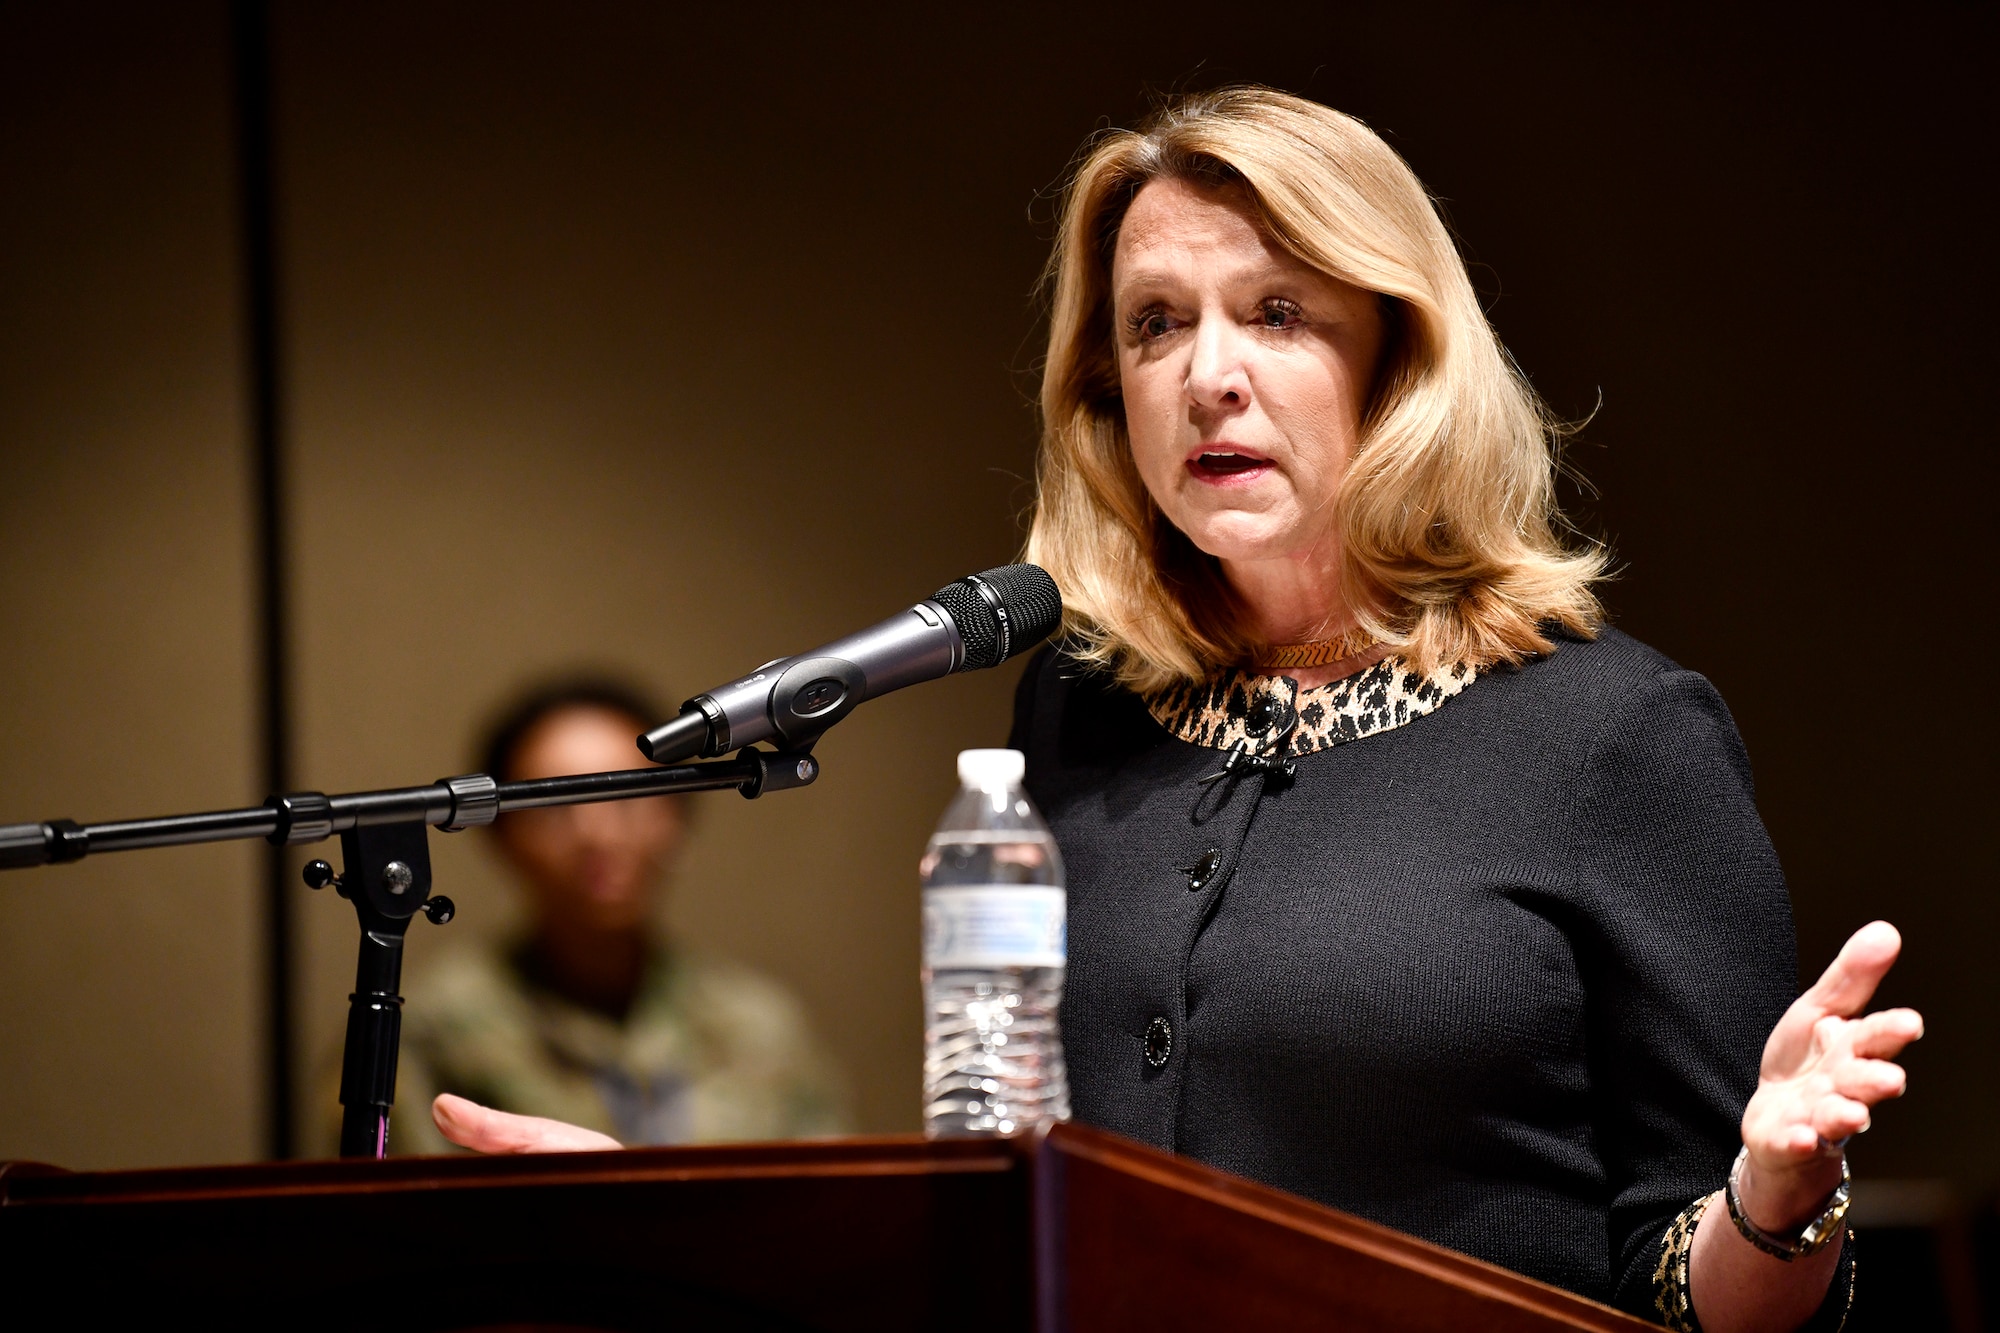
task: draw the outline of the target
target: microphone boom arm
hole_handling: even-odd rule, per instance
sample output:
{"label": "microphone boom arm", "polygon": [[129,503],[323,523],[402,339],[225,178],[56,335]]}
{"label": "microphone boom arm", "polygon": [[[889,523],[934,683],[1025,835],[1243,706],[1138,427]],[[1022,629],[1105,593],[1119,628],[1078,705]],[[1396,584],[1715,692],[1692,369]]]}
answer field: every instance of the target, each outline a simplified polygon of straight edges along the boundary
{"label": "microphone boom arm", "polygon": [[735,788],[748,797],[810,784],[818,776],[817,761],[805,755],[746,749],[731,760],[500,783],[483,774],[464,775],[421,786],[327,796],[313,791],[270,797],[264,806],[80,825],[69,818],[0,826],[0,871],[76,861],[88,854],[260,838],[277,845],[302,845],[359,827],[410,822],[452,832],[493,822],[498,815],[522,809],[633,799],[669,794]]}

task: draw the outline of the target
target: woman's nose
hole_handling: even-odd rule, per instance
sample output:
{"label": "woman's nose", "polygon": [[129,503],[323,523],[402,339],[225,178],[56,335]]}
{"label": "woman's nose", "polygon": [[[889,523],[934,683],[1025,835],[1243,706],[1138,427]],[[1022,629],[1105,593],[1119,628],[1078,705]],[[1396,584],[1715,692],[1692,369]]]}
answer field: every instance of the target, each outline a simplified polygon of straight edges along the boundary
{"label": "woman's nose", "polygon": [[1211,410],[1244,406],[1250,400],[1250,385],[1244,358],[1245,347],[1240,332],[1224,320],[1204,319],[1195,328],[1185,388],[1191,404]]}

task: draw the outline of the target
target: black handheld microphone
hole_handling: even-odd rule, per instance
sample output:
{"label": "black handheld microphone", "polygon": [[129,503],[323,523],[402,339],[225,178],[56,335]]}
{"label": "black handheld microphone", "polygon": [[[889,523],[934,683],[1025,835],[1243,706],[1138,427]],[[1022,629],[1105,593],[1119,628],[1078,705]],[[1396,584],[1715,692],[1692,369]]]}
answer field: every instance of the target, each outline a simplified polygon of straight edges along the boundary
{"label": "black handheld microphone", "polygon": [[667,765],[696,755],[715,756],[768,740],[790,748],[808,745],[863,701],[903,687],[958,672],[993,667],[1053,634],[1061,618],[1061,597],[1054,580],[1037,565],[1021,564],[987,570],[956,581],[903,613],[801,656],[778,659],[735,681],[686,702],[679,716],[639,737],[639,749],[653,761]]}

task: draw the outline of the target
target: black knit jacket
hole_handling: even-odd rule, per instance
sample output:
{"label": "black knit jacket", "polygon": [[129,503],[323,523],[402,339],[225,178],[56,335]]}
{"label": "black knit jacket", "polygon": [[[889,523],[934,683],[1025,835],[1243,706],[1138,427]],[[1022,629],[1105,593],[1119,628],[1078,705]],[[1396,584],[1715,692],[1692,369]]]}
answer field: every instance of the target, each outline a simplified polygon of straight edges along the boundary
{"label": "black knit jacket", "polygon": [[1203,785],[1222,753],[1171,736],[1139,700],[1051,648],[1030,664],[1018,691],[1013,741],[1067,863],[1070,962],[1061,1017],[1077,1118],[1654,1318],[1653,1275],[1663,1235],[1677,1212],[1723,1185],[1765,1038],[1795,993],[1794,937],[1786,886],[1754,805],[1748,760],[1728,711],[1709,682],[1623,634],[1609,630],[1515,669],[1490,670],[1433,713],[1298,757],[1295,774],[1243,772]]}

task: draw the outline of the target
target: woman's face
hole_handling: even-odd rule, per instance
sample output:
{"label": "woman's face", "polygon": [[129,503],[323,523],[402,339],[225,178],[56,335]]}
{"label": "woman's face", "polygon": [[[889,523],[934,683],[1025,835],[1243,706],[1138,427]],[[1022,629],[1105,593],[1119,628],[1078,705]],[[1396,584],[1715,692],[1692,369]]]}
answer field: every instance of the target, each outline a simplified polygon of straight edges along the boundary
{"label": "woman's face", "polygon": [[1376,372],[1384,335],[1378,297],[1301,263],[1265,234],[1242,194],[1163,179],[1144,185],[1122,220],[1111,273],[1115,339],[1128,435],[1138,473],[1167,518],[1201,550],[1227,563],[1307,558],[1331,547],[1333,507]]}

